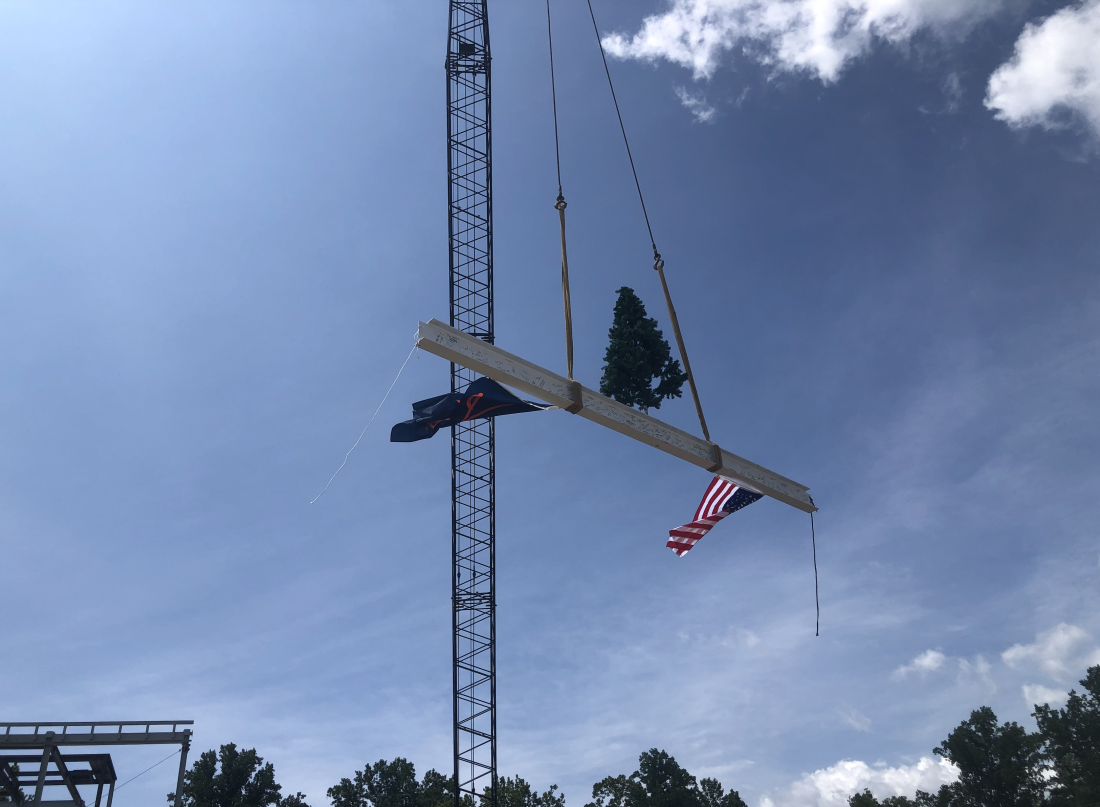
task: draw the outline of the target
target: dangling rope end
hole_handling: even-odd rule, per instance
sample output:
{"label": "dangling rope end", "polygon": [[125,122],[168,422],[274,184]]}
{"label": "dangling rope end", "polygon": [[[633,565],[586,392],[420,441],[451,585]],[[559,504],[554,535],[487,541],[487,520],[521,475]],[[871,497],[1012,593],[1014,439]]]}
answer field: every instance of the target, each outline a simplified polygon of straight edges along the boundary
{"label": "dangling rope end", "polygon": [[816,540],[814,528],[814,514],[812,510],[810,513],[811,519],[811,529],[813,552],[813,558],[815,577],[815,593],[816,619],[815,636],[819,636],[820,622],[820,610],[818,580],[818,573],[816,557]]}

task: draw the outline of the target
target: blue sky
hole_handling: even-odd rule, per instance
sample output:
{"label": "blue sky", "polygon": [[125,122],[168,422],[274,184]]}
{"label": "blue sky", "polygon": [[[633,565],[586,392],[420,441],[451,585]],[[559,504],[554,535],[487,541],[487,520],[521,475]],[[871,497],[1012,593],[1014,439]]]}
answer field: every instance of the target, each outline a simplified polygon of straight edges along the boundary
{"label": "blue sky", "polygon": [[[950,776],[930,750],[976,706],[1028,724],[1032,701],[1059,698],[1100,655],[1100,560],[1096,408],[1100,354],[1100,52],[1100,6],[1056,3],[688,0],[594,3],[713,435],[725,447],[810,486],[816,502],[823,634],[815,639],[809,518],[770,499],[734,515],[681,560],[664,547],[667,530],[691,517],[708,475],[561,411],[501,420],[498,443],[500,768],[584,804],[596,779],[633,770],[640,751],[661,746],[697,775],[714,775],[756,805],[840,805],[855,788],[907,793]],[[6,621],[0,702],[8,719],[195,719],[197,751],[234,740],[271,760],[284,787],[325,805],[324,789],[371,761],[405,755],[422,770],[450,766],[449,479],[446,441],[390,445],[386,427],[447,384],[447,365],[427,354],[413,358],[373,427],[323,499],[310,506],[395,377],[419,319],[446,318],[444,2],[8,2],[0,6],[0,479],[0,548]],[[493,2],[497,332],[500,346],[561,372],[564,367],[544,6]],[[630,284],[667,328],[644,227],[584,3],[554,0],[564,187],[569,218],[578,378],[597,385],[616,288]],[[175,779],[169,762],[118,792],[119,807],[157,802]],[[164,757],[155,749],[115,753],[123,779]],[[690,400],[663,406],[660,416],[694,430]]]}

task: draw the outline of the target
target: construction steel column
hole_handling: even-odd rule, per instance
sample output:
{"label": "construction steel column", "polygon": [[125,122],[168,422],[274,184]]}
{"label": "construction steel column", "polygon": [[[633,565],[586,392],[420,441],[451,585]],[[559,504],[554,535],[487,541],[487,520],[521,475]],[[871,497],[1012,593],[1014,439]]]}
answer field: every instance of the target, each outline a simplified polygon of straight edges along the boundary
{"label": "construction steel column", "polygon": [[[495,533],[495,431],[492,417],[451,427],[454,776],[456,807],[465,796],[488,796],[496,804]],[[494,342],[490,74],[490,48],[486,0],[451,0],[447,61],[447,96],[450,325],[490,343]],[[478,376],[473,371],[451,363],[451,390],[462,390]]]}

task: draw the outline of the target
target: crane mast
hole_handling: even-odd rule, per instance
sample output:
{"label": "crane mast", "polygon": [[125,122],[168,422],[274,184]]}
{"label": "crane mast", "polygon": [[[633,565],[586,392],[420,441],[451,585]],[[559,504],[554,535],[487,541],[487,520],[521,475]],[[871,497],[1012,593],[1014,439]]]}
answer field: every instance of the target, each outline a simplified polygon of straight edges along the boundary
{"label": "crane mast", "polygon": [[[466,796],[490,795],[495,806],[497,784],[495,610],[495,419],[483,418],[451,427],[453,678],[453,716],[455,807]],[[487,342],[494,343],[490,51],[486,0],[450,0],[447,73],[448,201],[450,325]],[[451,390],[463,390],[478,376],[473,371],[451,363]]]}

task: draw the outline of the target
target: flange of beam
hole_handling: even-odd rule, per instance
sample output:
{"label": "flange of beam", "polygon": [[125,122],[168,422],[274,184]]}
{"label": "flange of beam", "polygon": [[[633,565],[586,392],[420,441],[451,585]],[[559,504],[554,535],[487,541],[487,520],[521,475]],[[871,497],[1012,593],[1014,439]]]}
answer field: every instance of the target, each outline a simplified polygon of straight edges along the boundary
{"label": "flange of beam", "polygon": [[28,749],[43,748],[48,745],[65,746],[101,746],[163,744],[181,744],[190,734],[190,730],[177,732],[118,732],[55,734],[26,734],[20,733],[0,734],[0,749]]}
{"label": "flange of beam", "polygon": [[[582,406],[577,415],[729,479],[739,485],[771,497],[805,512],[817,510],[806,487],[702,439],[578,384]],[[432,318],[428,323],[419,323],[417,346],[428,352],[484,375],[500,383],[566,410],[574,404],[574,383],[563,377]]]}

